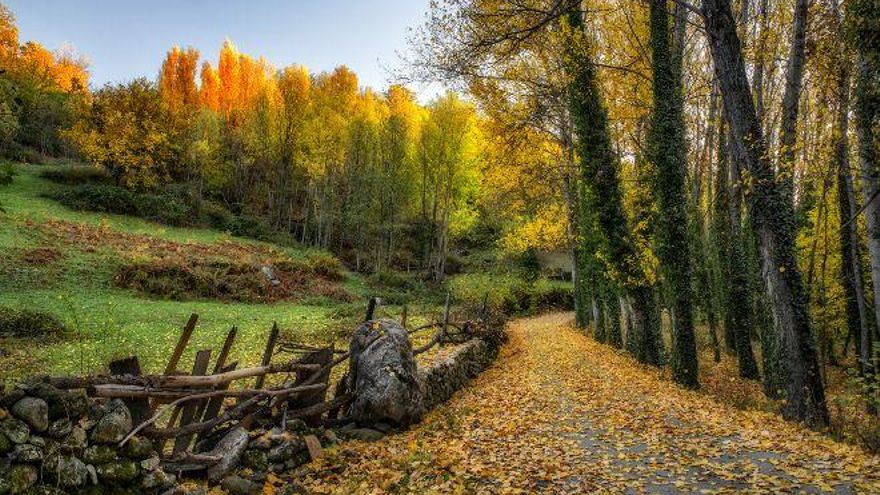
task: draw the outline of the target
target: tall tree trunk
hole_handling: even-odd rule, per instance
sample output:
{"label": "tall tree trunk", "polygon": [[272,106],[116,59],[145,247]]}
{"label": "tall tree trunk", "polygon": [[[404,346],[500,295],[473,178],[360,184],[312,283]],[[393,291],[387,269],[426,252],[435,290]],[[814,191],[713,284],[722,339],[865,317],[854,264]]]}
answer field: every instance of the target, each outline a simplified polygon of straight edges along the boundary
{"label": "tall tree trunk", "polygon": [[828,411],[808,311],[808,302],[795,256],[794,221],[793,205],[777,182],[767,154],[767,147],[756,113],[746,74],[741,46],[728,0],[704,0],[702,10],[716,74],[721,88],[722,97],[733,135],[743,152],[744,162],[753,181],[750,197],[752,215],[762,262],[762,270],[776,325],[780,332],[787,363],[787,400],[782,412],[786,418],[802,421],[815,428],[828,425]]}
{"label": "tall tree trunk", "polygon": [[737,350],[734,316],[739,311],[735,305],[744,301],[730,297],[731,287],[731,240],[730,187],[730,156],[727,137],[728,133],[724,124],[726,119],[720,118],[718,125],[718,133],[719,137],[715,181],[714,213],[712,226],[713,230],[713,239],[718,256],[720,276],[717,281],[717,287],[724,326],[724,342],[726,352],[731,355],[735,355]]}
{"label": "tall tree trunk", "polygon": [[742,201],[741,172],[738,165],[743,162],[743,154],[735,139],[729,139],[728,144],[730,151],[728,177],[730,189],[729,198],[730,232],[727,265],[727,276],[729,277],[728,308],[730,315],[728,319],[735,342],[740,376],[749,379],[760,379],[751,344],[751,331],[753,326],[751,302],[752,296],[748,282],[747,258],[745,237],[743,232],[742,213]]}
{"label": "tall tree trunk", "polygon": [[687,171],[687,146],[683,113],[683,103],[678,56],[674,54],[666,0],[652,0],[650,7],[650,33],[652,54],[653,88],[653,116],[650,137],[651,156],[657,171],[653,192],[658,199],[660,216],[658,252],[666,285],[669,289],[671,310],[674,315],[672,330],[673,339],[671,363],[673,380],[686,388],[698,388],[698,367],[692,304],[692,271],[688,230],[687,199],[685,191],[685,182]]}
{"label": "tall tree trunk", "polygon": [[[851,32],[849,38],[856,53],[857,63],[855,102],[855,121],[858,140],[859,165],[861,170],[865,217],[868,234],[867,244],[870,257],[875,311],[875,328],[880,330],[880,197],[880,136],[877,129],[880,118],[880,86],[877,82],[880,78],[880,48],[877,41],[880,36],[880,4],[872,0],[853,0],[847,4],[847,24]],[[859,356],[866,378],[873,381],[878,362],[873,350],[875,341],[868,331],[861,335]]]}
{"label": "tall tree trunk", "polygon": [[570,78],[569,97],[571,115],[578,141],[581,175],[584,185],[584,205],[595,217],[609,261],[620,275],[624,291],[632,295],[635,331],[639,336],[640,348],[636,356],[643,362],[658,365],[660,356],[657,325],[659,313],[647,277],[638,261],[636,247],[623,209],[622,194],[618,172],[618,159],[613,149],[609,129],[607,112],[600,96],[593,63],[589,53],[580,9],[573,9],[568,16],[568,21],[573,29],[566,46],[566,71]]}
{"label": "tall tree trunk", "polygon": [[797,122],[800,98],[804,73],[807,17],[809,5],[809,0],[796,0],[794,12],[790,49],[785,78],[785,86],[783,96],[780,135],[780,152],[779,171],[784,187],[783,192],[789,196],[790,200],[794,202],[794,163],[797,134]]}

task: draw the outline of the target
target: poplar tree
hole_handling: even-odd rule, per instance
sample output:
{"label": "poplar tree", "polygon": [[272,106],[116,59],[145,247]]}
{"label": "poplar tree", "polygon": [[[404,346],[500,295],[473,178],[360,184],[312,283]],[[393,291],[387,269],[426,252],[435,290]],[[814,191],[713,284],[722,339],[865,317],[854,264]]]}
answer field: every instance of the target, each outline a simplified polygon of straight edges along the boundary
{"label": "poplar tree", "polygon": [[578,143],[581,177],[584,186],[583,205],[595,215],[597,227],[602,234],[603,250],[622,287],[632,299],[637,358],[642,362],[655,365],[660,364],[662,354],[659,349],[657,307],[653,291],[638,260],[636,248],[624,213],[617,157],[613,150],[608,124],[608,116],[600,95],[594,68],[583,32],[583,19],[579,9],[575,6],[567,15],[568,26],[571,30],[566,49],[566,70],[570,79],[569,86],[570,110]]}
{"label": "poplar tree", "polygon": [[670,298],[672,313],[673,340],[671,362],[673,380],[688,388],[698,388],[698,365],[693,320],[690,252],[685,182],[687,171],[687,146],[683,116],[683,105],[680,70],[674,60],[672,49],[666,0],[652,0],[650,6],[650,39],[652,58],[654,107],[649,138],[650,156],[656,168],[656,177],[653,186],[660,210],[657,249]]}

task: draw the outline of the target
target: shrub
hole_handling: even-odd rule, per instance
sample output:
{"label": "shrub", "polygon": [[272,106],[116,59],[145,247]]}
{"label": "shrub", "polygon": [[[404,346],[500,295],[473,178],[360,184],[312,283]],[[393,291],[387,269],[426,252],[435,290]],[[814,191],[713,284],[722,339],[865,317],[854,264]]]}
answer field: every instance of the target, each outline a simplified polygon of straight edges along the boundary
{"label": "shrub", "polygon": [[70,166],[72,167],[55,168],[44,170],[40,173],[41,177],[56,183],[68,185],[99,184],[113,184],[113,179],[104,169],[92,166]]}
{"label": "shrub", "polygon": [[44,164],[47,160],[46,156],[33,148],[16,143],[13,143],[4,151],[3,156],[13,161],[32,164]]}
{"label": "shrub", "polygon": [[530,283],[518,276],[507,274],[470,273],[456,276],[449,279],[447,286],[456,302],[470,306],[482,306],[484,297],[488,306],[498,310],[507,315],[519,315],[551,310],[567,310],[573,307],[572,288],[561,284],[555,284],[543,279]]}
{"label": "shrub", "polygon": [[250,302],[264,302],[293,299],[320,298],[338,301],[348,301],[352,296],[331,277],[336,277],[331,271],[329,276],[319,274],[309,260],[292,259],[276,260],[266,266],[239,260],[197,258],[181,259],[175,257],[135,262],[122,267],[115,276],[116,286],[171,300],[214,299]]}
{"label": "shrub", "polygon": [[0,336],[7,337],[32,338],[43,337],[54,337],[62,335],[65,331],[63,324],[56,318],[48,313],[31,310],[21,310],[4,307],[0,307]]}
{"label": "shrub", "polygon": [[138,215],[149,220],[172,226],[193,226],[197,224],[198,220],[197,216],[190,205],[185,198],[167,193],[161,194],[140,194],[136,196]]}
{"label": "shrub", "polygon": [[101,212],[132,215],[138,213],[137,196],[125,188],[111,185],[85,184],[54,193],[51,197],[72,209],[86,211],[96,211]]}
{"label": "shrub", "polygon": [[17,173],[13,164],[7,162],[0,165],[0,186],[8,185],[12,183],[14,178],[17,174]]}
{"label": "shrub", "polygon": [[233,214],[225,207],[217,203],[209,201],[205,201],[202,205],[202,216],[204,221],[212,228],[225,231],[227,230],[231,230],[231,226],[235,218]]}
{"label": "shrub", "polygon": [[248,237],[259,240],[268,241],[272,239],[272,230],[266,222],[258,218],[247,216],[236,216],[229,222],[228,229],[233,235],[243,237]]}
{"label": "shrub", "polygon": [[313,273],[330,281],[342,281],[345,277],[345,269],[339,259],[329,253],[321,251],[311,251],[306,255],[307,262]]}

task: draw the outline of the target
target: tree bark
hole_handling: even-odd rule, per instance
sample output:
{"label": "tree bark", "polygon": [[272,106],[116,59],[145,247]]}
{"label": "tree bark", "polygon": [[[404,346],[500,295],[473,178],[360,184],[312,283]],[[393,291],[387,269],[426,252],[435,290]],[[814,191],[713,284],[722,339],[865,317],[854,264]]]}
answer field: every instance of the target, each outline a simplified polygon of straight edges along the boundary
{"label": "tree bark", "polygon": [[[867,245],[870,257],[875,313],[875,328],[880,329],[880,258],[880,185],[880,153],[878,147],[877,123],[880,119],[880,89],[877,82],[880,77],[880,52],[876,41],[880,33],[877,22],[880,17],[880,5],[870,0],[854,0],[847,5],[847,22],[853,30],[849,38],[855,50],[857,60],[856,87],[854,107],[855,124],[858,140],[859,167],[861,171],[865,218],[868,236]],[[877,359],[873,352],[874,338],[867,332],[861,336],[859,358],[867,378],[872,380],[876,371]]]}
{"label": "tree bark", "polygon": [[783,96],[780,135],[780,149],[779,174],[784,187],[783,192],[788,195],[790,200],[794,201],[794,168],[795,149],[797,137],[797,123],[800,97],[802,88],[805,60],[806,31],[809,0],[796,0],[794,12],[790,49],[785,78],[785,86]]}
{"label": "tree bark", "polygon": [[795,256],[794,221],[793,205],[777,182],[767,154],[767,146],[756,113],[746,74],[742,50],[729,0],[704,0],[702,11],[714,63],[715,74],[719,81],[724,105],[731,126],[732,134],[743,151],[744,162],[752,180],[749,199],[762,262],[762,272],[776,325],[780,332],[787,363],[787,400],[782,414],[789,419],[802,421],[813,427],[825,427],[828,423],[828,411],[807,306],[808,302]]}

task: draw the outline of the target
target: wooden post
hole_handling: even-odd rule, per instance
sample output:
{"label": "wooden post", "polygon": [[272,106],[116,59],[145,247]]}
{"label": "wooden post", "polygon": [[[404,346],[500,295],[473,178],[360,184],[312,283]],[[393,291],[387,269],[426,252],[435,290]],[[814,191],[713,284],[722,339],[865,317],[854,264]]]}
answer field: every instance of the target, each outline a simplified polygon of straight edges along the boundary
{"label": "wooden post", "polygon": [[407,312],[407,305],[403,305],[400,323],[403,328],[406,328]]}
{"label": "wooden post", "polygon": [[214,367],[213,374],[219,373],[222,368],[224,368],[226,360],[228,359],[233,344],[237,334],[237,329],[234,325],[228,332],[223,346]]}
{"label": "wooden post", "polygon": [[[192,376],[200,376],[206,374],[210,360],[211,354],[211,349],[197,351],[192,371]],[[194,421],[196,413],[200,407],[200,401],[192,401],[182,408],[180,425],[185,426]],[[185,435],[176,438],[174,443],[173,452],[178,453],[187,450],[192,439],[192,435]]]}
{"label": "wooden post", "polygon": [[[201,415],[197,414],[197,418],[196,421],[209,421],[214,419],[219,415],[224,401],[224,397],[218,396],[208,400]],[[237,366],[237,362],[234,362],[215,371],[215,374],[235,370]],[[227,382],[214,388],[218,390],[226,390],[229,386],[229,382]],[[197,434],[196,441],[197,442],[202,439],[210,430]]]}
{"label": "wooden post", "polygon": [[[279,333],[279,329],[277,323],[274,323],[269,335],[260,366],[268,366],[270,363]],[[257,377],[255,384],[255,389],[262,389],[265,379],[265,375],[261,375]]]}
{"label": "wooden post", "polygon": [[188,344],[198,320],[198,314],[192,313],[187,323],[183,329],[172,355],[166,367],[164,374],[169,375],[176,374],[179,361]]}
{"label": "wooden post", "polygon": [[371,297],[369,301],[367,310],[364,321],[369,321],[374,319],[374,314],[377,307],[379,303],[379,298],[375,297]]}
{"label": "wooden post", "polygon": [[[145,421],[152,416],[152,411],[148,398],[130,398],[122,400],[130,411],[133,423],[136,425]],[[137,376],[141,375],[141,370],[137,356],[132,356],[127,358],[117,360],[109,362],[109,368],[112,375],[128,375]]]}
{"label": "wooden post", "polygon": [[[313,392],[297,394],[288,402],[288,409],[291,410],[301,409],[319,404],[326,400],[327,388]],[[298,359],[298,363],[309,364],[316,364],[324,366],[333,362],[334,348],[332,344],[328,347],[320,350],[310,352]],[[295,387],[301,385],[314,375],[315,372],[298,371],[294,382],[290,387]],[[327,366],[314,383],[329,385],[330,374],[333,367]],[[307,423],[312,426],[317,426],[321,421],[320,413],[316,416],[308,416],[301,418]]]}

